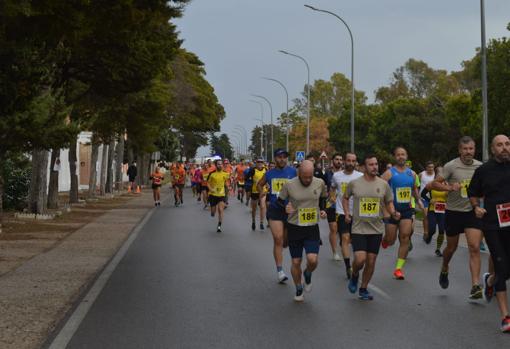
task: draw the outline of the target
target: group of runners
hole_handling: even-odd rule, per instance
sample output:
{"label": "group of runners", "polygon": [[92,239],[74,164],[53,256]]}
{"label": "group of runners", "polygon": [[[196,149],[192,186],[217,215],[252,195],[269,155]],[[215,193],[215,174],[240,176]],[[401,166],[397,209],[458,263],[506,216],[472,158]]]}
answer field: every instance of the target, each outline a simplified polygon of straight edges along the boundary
{"label": "group of runners", "polygon": [[[353,153],[333,154],[329,170],[323,171],[310,156],[296,167],[288,165],[288,152],[278,148],[274,153],[274,162],[267,163],[262,159],[231,164],[226,160],[218,160],[188,169],[194,196],[210,210],[211,216],[218,216],[217,232],[221,234],[224,211],[228,206],[228,196],[237,197],[239,202],[251,207],[251,229],[256,230],[258,209],[259,229],[264,230],[267,221],[273,237],[273,254],[278,282],[283,283],[288,280],[283,264],[283,249],[288,246],[291,258],[291,274],[295,287],[294,301],[302,302],[306,293],[312,291],[312,275],[318,264],[319,249],[322,244],[319,227],[319,219],[327,219],[329,228],[329,241],[334,261],[344,260],[348,290],[363,300],[374,300],[368,286],[374,273],[380,247],[387,248],[399,242],[397,256],[392,274],[396,280],[403,280],[405,263],[412,246],[416,209],[423,212],[424,242],[430,244],[434,235],[438,233],[434,253],[443,260],[438,275],[438,284],[444,289],[449,288],[450,262],[459,244],[459,235],[464,234],[468,245],[471,280],[470,299],[484,299],[489,303],[495,295],[501,314],[501,331],[510,333],[510,318],[507,301],[506,282],[510,277],[510,141],[507,136],[497,135],[491,143],[492,158],[484,164],[475,159],[475,142],[470,136],[461,137],[458,146],[459,156],[441,167],[429,161],[424,171],[418,174],[408,167],[408,154],[403,146],[393,150],[394,161],[380,176],[380,165],[375,155],[367,155],[361,160]],[[484,236],[490,252],[488,272],[482,275],[480,246]],[[441,249],[446,235],[446,247]],[[179,197],[176,193],[176,205]]]}

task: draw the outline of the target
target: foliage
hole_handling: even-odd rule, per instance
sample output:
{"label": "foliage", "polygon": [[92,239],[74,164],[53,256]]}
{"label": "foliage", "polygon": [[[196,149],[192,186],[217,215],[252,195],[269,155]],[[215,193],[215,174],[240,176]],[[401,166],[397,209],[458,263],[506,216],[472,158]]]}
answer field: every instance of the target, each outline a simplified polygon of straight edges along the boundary
{"label": "foliage", "polygon": [[31,169],[30,162],[27,156],[21,153],[8,153],[5,160],[1,164],[1,169],[4,180],[4,194],[2,198],[3,202],[3,208],[14,210],[22,210],[26,204],[26,201],[30,185]]}

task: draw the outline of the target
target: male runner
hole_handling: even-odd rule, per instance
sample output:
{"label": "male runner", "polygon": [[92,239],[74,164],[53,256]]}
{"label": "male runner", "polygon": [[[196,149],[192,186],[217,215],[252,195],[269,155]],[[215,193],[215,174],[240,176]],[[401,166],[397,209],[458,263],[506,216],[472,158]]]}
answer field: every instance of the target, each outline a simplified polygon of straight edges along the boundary
{"label": "male runner", "polygon": [[[362,176],[352,180],[348,183],[342,199],[342,205],[346,224],[352,224],[352,245],[354,253],[353,271],[348,286],[350,292],[355,293],[358,287],[359,273],[363,268],[362,282],[359,291],[359,299],[364,300],[374,300],[367,288],[375,269],[375,264],[381,243],[384,226],[382,220],[384,211],[382,206],[396,220],[400,220],[400,213],[396,211],[393,202],[393,193],[387,182],[377,176],[378,172],[378,165],[377,158],[371,154],[364,158],[365,172]],[[346,167],[348,157],[346,155]]]}
{"label": "male runner", "polygon": [[332,251],[333,261],[340,261],[341,259],[339,255],[336,250],[337,242],[337,236],[338,228],[337,224],[336,201],[336,192],[331,190],[333,178],[334,174],[342,170],[343,159],[340,153],[335,153],[331,158],[331,165],[324,175],[324,179],[326,184],[329,195],[329,199],[326,203],[326,207],[327,219],[329,227],[329,240]]}
{"label": "male runner", "polygon": [[251,226],[252,230],[255,230],[256,224],[255,220],[257,208],[258,205],[260,207],[259,211],[260,215],[260,229],[264,230],[265,204],[265,200],[261,200],[260,195],[263,191],[259,193],[257,185],[262,178],[266,172],[264,165],[264,160],[260,158],[256,162],[256,167],[251,169],[249,173],[247,178],[251,180],[253,184],[251,190],[251,198],[252,220],[252,224]]}
{"label": "male runner", "polygon": [[449,284],[448,274],[449,270],[449,263],[453,255],[457,248],[460,234],[464,232],[468,246],[470,262],[470,267],[472,286],[469,297],[471,299],[480,299],[484,296],[480,284],[480,271],[481,267],[480,246],[483,236],[481,231],[482,225],[482,221],[476,217],[467,194],[467,188],[476,169],[483,164],[479,161],[474,159],[475,151],[475,142],[470,136],[465,136],[460,139],[458,147],[459,153],[459,157],[447,163],[443,168],[442,172],[438,174],[432,184],[432,189],[444,191],[448,191],[447,204],[447,209],[445,215],[445,231],[447,238],[447,245],[443,252],[443,261],[439,279],[440,286],[444,289],[448,288]]}
{"label": "male runner", "polygon": [[428,213],[429,201],[425,195],[425,198],[422,194],[423,190],[425,189],[427,184],[433,181],[435,177],[435,164],[431,161],[427,161],[424,171],[420,172],[419,176],[420,186],[419,191],[422,201],[424,207],[423,216],[423,222],[422,220],[424,234],[423,235],[423,239],[426,240],[429,229],[428,228]]}
{"label": "male runner", "polygon": [[395,208],[400,214],[398,221],[392,217],[385,221],[386,225],[385,234],[382,240],[382,247],[385,248],[394,244],[397,237],[397,230],[400,245],[398,251],[398,257],[393,275],[396,280],[404,280],[403,268],[409,251],[413,226],[413,219],[414,211],[411,201],[411,197],[414,197],[420,209],[423,210],[423,206],[416,182],[417,174],[406,166],[407,157],[407,151],[402,147],[396,147],[393,154],[397,163],[384,173],[381,178],[388,182],[392,190],[395,200]]}
{"label": "male runner", "polygon": [[186,176],[186,172],[184,168],[184,166],[181,161],[179,161],[172,174],[173,177],[172,182],[174,186],[174,193],[175,205],[176,207],[183,204],[183,189],[185,184]]}
{"label": "male runner", "polygon": [[[468,193],[471,204],[477,217],[483,220],[483,230],[495,269],[495,274],[485,273],[484,278],[484,296],[489,303],[495,291],[500,312],[502,317],[501,332],[510,332],[510,316],[508,305],[506,281],[510,278],[510,139],[504,135],[496,135],[491,144],[491,151],[494,157],[475,171],[468,189]],[[483,208],[479,205],[482,197],[484,204]]]}
{"label": "male runner", "polygon": [[244,172],[246,168],[246,166],[243,159],[241,159],[239,164],[237,164],[235,172],[236,174],[237,192],[237,196],[238,200],[242,203],[244,202],[244,187],[245,183],[244,178]]}
{"label": "male runner", "polygon": [[223,218],[223,214],[225,206],[225,198],[228,192],[226,191],[229,174],[223,170],[223,165],[221,160],[216,160],[216,170],[210,173],[207,179],[209,191],[209,201],[211,213],[211,217],[214,217],[216,213],[216,207],[218,212],[218,219],[217,232],[219,233],[222,231],[221,228]]}
{"label": "male runner", "polygon": [[[331,186],[332,190],[331,194],[336,196],[336,213],[338,217],[337,222],[338,230],[341,240],[341,249],[345,265],[347,278],[350,279],[352,274],[352,270],[350,260],[350,250],[352,223],[346,223],[346,218],[342,202],[344,196],[346,192],[347,185],[353,180],[357,179],[363,176],[363,173],[356,171],[355,168],[357,161],[357,156],[353,153],[348,153],[345,155],[344,170],[336,172],[333,176]],[[350,212],[353,212],[353,199],[351,198],[349,203],[350,207]],[[332,162],[335,166],[335,157]]]}
{"label": "male runner", "polygon": [[246,203],[247,208],[249,205],[253,183],[253,181],[251,177],[249,177],[249,173],[250,173],[253,167],[253,162],[249,161],[246,168],[243,173],[243,177],[245,181],[245,185]]}
{"label": "male runner", "polygon": [[260,193],[264,193],[264,188],[267,184],[269,187],[268,195],[269,203],[267,210],[267,217],[272,234],[274,243],[273,248],[273,254],[275,261],[277,272],[277,278],[280,283],[285,282],[288,278],[283,270],[283,248],[287,217],[284,207],[277,204],[277,198],[284,184],[297,175],[296,169],[287,165],[288,152],[282,149],[278,149],[274,151],[275,164],[276,168],[268,170],[258,183],[257,187]]}
{"label": "male runner", "polygon": [[[304,301],[303,289],[309,293],[312,288],[312,272],[316,269],[318,262],[318,255],[320,244],[320,232],[318,222],[319,217],[326,218],[325,206],[327,198],[327,192],[325,182],[313,176],[313,163],[305,159],[301,164],[298,171],[298,177],[292,179],[283,185],[278,197],[278,205],[285,208],[288,215],[288,241],[292,262],[291,272],[296,289],[295,301],[300,302]],[[306,268],[303,273],[301,268],[303,249],[305,250],[307,263]],[[304,286],[303,288],[302,274],[304,278]],[[288,204],[284,203],[288,200]]]}

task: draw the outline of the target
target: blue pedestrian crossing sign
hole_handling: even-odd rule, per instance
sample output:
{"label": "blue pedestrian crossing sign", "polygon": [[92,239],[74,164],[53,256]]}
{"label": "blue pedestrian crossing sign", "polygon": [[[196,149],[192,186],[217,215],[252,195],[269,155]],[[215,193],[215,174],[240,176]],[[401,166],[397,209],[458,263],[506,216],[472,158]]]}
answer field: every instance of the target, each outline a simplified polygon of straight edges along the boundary
{"label": "blue pedestrian crossing sign", "polygon": [[305,152],[303,151],[296,151],[296,155],[295,159],[300,162],[304,160],[305,158]]}

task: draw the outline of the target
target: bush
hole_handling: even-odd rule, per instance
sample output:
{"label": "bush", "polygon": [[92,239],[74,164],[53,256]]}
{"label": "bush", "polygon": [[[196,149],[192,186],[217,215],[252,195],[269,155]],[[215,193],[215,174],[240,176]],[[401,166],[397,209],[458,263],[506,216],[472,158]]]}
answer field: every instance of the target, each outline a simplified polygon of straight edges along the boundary
{"label": "bush", "polygon": [[1,165],[1,169],[3,174],[4,182],[3,208],[6,210],[21,210],[26,207],[27,198],[29,190],[31,174],[31,165],[28,157],[24,154],[12,154],[8,154],[7,159]]}

